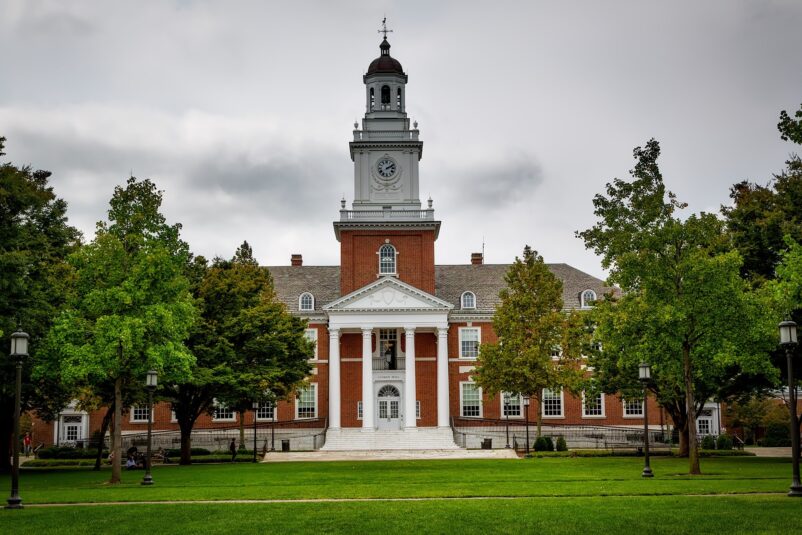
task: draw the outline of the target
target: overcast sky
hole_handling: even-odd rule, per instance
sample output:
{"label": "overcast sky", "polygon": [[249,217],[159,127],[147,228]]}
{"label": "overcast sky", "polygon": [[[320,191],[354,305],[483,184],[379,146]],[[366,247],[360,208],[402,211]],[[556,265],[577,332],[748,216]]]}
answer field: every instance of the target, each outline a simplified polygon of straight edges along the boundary
{"label": "overcast sky", "polygon": [[165,193],[164,211],[170,221],[184,224],[184,237],[198,255],[230,257],[240,242],[248,240],[263,265],[287,265],[291,253],[303,253],[305,265],[337,265],[340,251],[332,229],[342,195],[353,201],[353,166],[347,149],[354,121],[364,115],[363,73],[378,53],[380,20],[387,15],[392,54],[408,73],[407,111],[419,124],[424,145],[420,182],[423,201],[430,195],[442,227],[436,250],[437,264],[464,263],[486,243],[486,263],[508,263],[529,243],[550,262],[565,262],[602,277],[598,259],[573,234],[594,224],[591,198],[615,177],[628,178],[633,148],[655,136],[662,146],[661,168],[669,188],[694,211],[717,211],[728,199],[729,185],[744,179],[766,183],[796,147],[780,140],[776,127],[780,110],[797,110],[802,102],[802,7],[801,1],[496,1],[492,2],[370,1],[335,2],[197,1],[145,2],[0,0],[0,134],[8,137],[5,160],[50,170],[55,192],[69,202],[69,220],[91,238],[96,220],[104,219],[112,190],[130,175],[153,179]]}

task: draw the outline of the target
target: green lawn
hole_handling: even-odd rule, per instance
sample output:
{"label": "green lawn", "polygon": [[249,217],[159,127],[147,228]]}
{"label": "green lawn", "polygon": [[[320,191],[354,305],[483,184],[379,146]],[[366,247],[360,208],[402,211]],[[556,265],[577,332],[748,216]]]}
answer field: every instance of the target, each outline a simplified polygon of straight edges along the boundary
{"label": "green lawn", "polygon": [[[0,533],[168,532],[240,533],[317,531],[343,533],[385,532],[390,533],[516,533],[537,532],[584,533],[609,532],[630,533],[802,533],[802,500],[753,493],[785,493],[790,482],[790,459],[738,458],[703,459],[703,477],[688,477],[686,459],[657,458],[651,463],[658,477],[648,481],[641,478],[642,458],[550,458],[517,460],[411,461],[200,465],[187,467],[157,466],[154,471],[155,486],[141,487],[142,471],[124,472],[123,485],[107,486],[108,468],[100,473],[82,469],[22,470],[21,493],[25,504],[131,501],[277,499],[334,499],[363,498],[375,501],[247,504],[135,504],[80,507],[29,507],[22,511],[0,511]],[[387,501],[382,498],[451,498],[419,501]],[[0,478],[0,488],[8,489],[8,476]]]}

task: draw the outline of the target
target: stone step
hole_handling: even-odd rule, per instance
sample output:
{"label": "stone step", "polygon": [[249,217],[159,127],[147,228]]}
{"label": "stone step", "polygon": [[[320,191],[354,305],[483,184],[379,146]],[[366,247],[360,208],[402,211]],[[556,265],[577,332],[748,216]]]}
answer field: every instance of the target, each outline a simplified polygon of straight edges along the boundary
{"label": "stone step", "polygon": [[326,442],[321,451],[356,451],[379,450],[454,450],[461,449],[454,443],[451,428],[417,428],[413,430],[401,430],[393,431],[381,430],[365,431],[358,429],[328,430],[326,437]]}

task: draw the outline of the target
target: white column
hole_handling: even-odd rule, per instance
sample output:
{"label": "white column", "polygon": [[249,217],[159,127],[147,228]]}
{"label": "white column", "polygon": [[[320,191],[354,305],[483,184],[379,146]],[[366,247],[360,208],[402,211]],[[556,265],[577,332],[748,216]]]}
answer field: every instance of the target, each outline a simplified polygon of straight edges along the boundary
{"label": "white column", "polygon": [[362,424],[363,430],[374,430],[374,425],[373,383],[372,362],[372,328],[366,327],[362,327],[362,394],[363,416]]}
{"label": "white column", "polygon": [[449,390],[448,363],[448,342],[447,337],[448,331],[448,327],[437,328],[437,417],[438,427],[450,427]]}
{"label": "white column", "polygon": [[405,390],[404,394],[405,404],[405,428],[416,428],[416,402],[417,398],[416,391],[415,341],[415,327],[404,327],[406,339],[405,368]]}
{"label": "white column", "polygon": [[339,333],[339,329],[330,329],[329,333],[329,429],[339,429],[341,426],[341,388]]}

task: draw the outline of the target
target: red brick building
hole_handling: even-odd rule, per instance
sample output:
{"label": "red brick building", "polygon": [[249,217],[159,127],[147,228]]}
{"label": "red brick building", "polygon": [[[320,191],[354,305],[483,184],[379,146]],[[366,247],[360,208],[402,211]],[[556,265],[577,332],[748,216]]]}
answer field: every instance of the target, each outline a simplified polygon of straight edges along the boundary
{"label": "red brick building", "polygon": [[[244,414],[248,427],[255,417],[281,429],[306,423],[326,430],[324,449],[417,448],[454,448],[452,425],[466,429],[492,419],[521,425],[525,411],[521,398],[503,395],[491,400],[471,379],[480,343],[495,341],[492,319],[508,265],[485,265],[482,253],[474,253],[465,265],[435,265],[435,249],[441,222],[436,219],[431,199],[422,205],[419,193],[419,165],[424,147],[415,122],[411,124],[406,112],[406,76],[400,63],[390,55],[390,46],[386,39],[380,44],[380,56],[371,63],[364,77],[366,110],[361,124],[355,124],[349,152],[354,163],[354,199],[349,210],[344,199],[333,230],[341,248],[340,266],[304,266],[301,254],[292,256],[291,265],[270,267],[277,295],[292,313],[309,320],[308,336],[318,344],[310,384],[295,400]],[[548,426],[642,426],[643,410],[641,402],[627,403],[616,396],[602,395],[589,399],[559,392],[545,392],[543,407],[529,406],[529,420],[534,421],[539,410]],[[565,264],[550,264],[550,268],[563,282],[566,309],[587,308],[608,290],[602,281]],[[76,441],[86,437],[100,426],[100,414],[89,415],[67,408],[51,432],[53,441]],[[236,426],[241,416],[220,407],[214,415],[199,420],[198,428]],[[123,425],[124,432],[145,431],[148,411],[133,407]],[[157,429],[177,429],[168,404],[160,404],[154,413]],[[651,424],[657,428],[663,424],[661,411],[650,403]]]}

